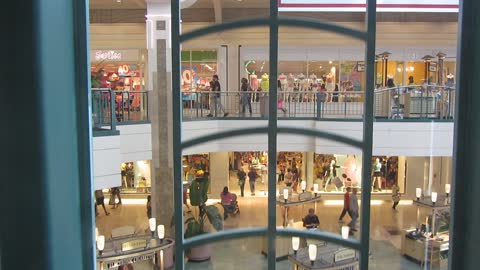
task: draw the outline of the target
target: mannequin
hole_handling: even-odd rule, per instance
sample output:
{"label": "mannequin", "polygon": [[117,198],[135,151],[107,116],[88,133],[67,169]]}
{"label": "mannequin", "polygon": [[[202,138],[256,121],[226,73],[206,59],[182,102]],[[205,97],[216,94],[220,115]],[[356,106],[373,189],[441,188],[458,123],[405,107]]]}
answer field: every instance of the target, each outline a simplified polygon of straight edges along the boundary
{"label": "mannequin", "polygon": [[[254,92],[258,91],[259,85],[258,79],[256,74],[252,74],[251,76],[250,74],[250,85],[252,89]],[[257,99],[257,95],[256,93],[252,93],[251,96],[251,102],[255,102]]]}
{"label": "mannequin", "polygon": [[378,190],[381,191],[381,184],[382,180],[381,179],[382,175],[381,171],[382,167],[382,165],[379,158],[376,158],[375,162],[373,166],[373,174],[372,189],[375,190],[375,187],[377,183],[377,181],[379,186]]}
{"label": "mannequin", "polygon": [[[335,87],[335,82],[334,73],[330,72],[326,77],[326,90],[329,92],[334,91]],[[333,97],[331,93],[328,93],[327,102],[331,102]],[[333,67],[332,70],[334,69]]]}
{"label": "mannequin", "polygon": [[347,176],[347,177],[351,179],[352,183],[356,183],[357,179],[357,166],[356,159],[355,155],[347,155],[347,157],[344,164],[345,168],[345,173]]}
{"label": "mannequin", "polygon": [[262,91],[268,92],[269,90],[269,75],[266,73],[265,72],[262,76],[261,82],[260,84]]}
{"label": "mannequin", "polygon": [[[328,185],[329,185],[333,178],[337,177],[336,168],[340,168],[340,166],[337,166],[335,160],[331,160],[329,168],[325,173],[326,180],[325,184],[324,191],[327,192]],[[336,190],[338,191],[338,189],[336,186]]]}

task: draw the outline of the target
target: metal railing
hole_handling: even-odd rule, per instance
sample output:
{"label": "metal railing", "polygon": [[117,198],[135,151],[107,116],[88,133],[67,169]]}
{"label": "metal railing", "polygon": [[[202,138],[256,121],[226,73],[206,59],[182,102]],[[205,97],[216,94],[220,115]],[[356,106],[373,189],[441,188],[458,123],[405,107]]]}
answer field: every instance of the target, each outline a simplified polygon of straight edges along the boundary
{"label": "metal railing", "polygon": [[[409,118],[414,119],[453,119],[455,96],[454,87],[450,87],[431,85],[410,85],[391,88],[376,89],[374,95],[374,114],[376,118],[395,119]],[[362,119],[364,112],[363,104],[365,96],[363,92],[331,92],[325,91],[321,92],[307,91],[279,91],[277,105],[279,118],[305,118],[328,119]],[[224,116],[241,118],[250,117],[268,117],[268,92],[255,91],[251,92],[228,91],[228,92],[213,93],[209,91],[198,91],[196,92],[183,92],[183,119],[188,120],[209,117],[224,117]]]}
{"label": "metal railing", "polygon": [[[116,125],[123,123],[131,123],[149,120],[148,109],[148,91],[114,91],[107,88],[96,88],[92,90],[92,125],[93,131],[112,131],[116,130]],[[115,101],[113,107],[111,100]]]}

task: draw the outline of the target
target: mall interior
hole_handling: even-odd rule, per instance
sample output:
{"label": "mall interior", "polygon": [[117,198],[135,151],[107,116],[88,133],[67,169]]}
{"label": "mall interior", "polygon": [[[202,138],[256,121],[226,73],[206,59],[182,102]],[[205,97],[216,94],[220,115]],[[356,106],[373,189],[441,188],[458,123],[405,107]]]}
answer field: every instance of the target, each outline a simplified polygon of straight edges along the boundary
{"label": "mall interior", "polygon": [[[480,30],[475,13],[480,7],[474,0],[378,1],[376,16],[369,17],[364,8],[367,1],[213,0],[114,0],[66,1],[60,4],[47,0],[43,6],[28,2],[28,13],[36,14],[19,26],[39,35],[18,36],[12,43],[30,40],[30,52],[21,57],[32,62],[32,84],[42,90],[25,99],[26,112],[12,114],[18,119],[29,119],[27,123],[11,123],[18,141],[36,137],[25,145],[12,144],[12,158],[30,155],[33,166],[22,178],[41,179],[24,181],[12,190],[26,190],[18,209],[34,212],[31,217],[17,217],[2,222],[3,232],[15,227],[21,240],[34,239],[25,251],[11,236],[2,234],[0,269],[11,270],[25,252],[37,254],[25,268],[58,269],[70,264],[72,269],[364,269],[475,269],[474,248],[479,238],[478,183],[473,183],[480,175],[474,150],[480,150],[475,138],[480,112],[473,100],[480,95],[474,86],[480,71],[476,49]],[[31,220],[38,220],[38,228],[30,231]],[[58,65],[58,77],[47,73]],[[4,196],[13,202],[13,194]]]}

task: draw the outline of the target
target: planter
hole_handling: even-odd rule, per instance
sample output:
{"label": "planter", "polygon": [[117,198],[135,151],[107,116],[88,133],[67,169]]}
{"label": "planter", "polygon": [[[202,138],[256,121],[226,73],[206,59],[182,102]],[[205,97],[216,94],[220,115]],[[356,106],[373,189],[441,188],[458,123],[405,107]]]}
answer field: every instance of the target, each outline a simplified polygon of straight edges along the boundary
{"label": "planter", "polygon": [[189,262],[201,262],[209,260],[211,257],[212,251],[212,247],[209,243],[205,245],[197,246],[190,249],[190,251],[187,256]]}

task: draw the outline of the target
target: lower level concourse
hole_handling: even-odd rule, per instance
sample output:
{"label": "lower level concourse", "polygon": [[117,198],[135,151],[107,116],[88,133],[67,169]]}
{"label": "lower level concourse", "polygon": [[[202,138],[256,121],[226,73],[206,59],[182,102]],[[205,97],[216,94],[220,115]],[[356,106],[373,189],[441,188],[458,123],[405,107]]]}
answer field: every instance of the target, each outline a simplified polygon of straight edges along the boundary
{"label": "lower level concourse", "polygon": [[[392,209],[392,201],[388,200],[372,200],[371,213],[370,269],[381,270],[389,269],[393,270],[420,269],[426,269],[421,263],[402,254],[402,238],[405,238],[404,229],[416,228],[416,209],[410,200],[401,200],[396,210]],[[250,269],[267,269],[267,260],[263,254],[266,238],[258,237],[240,239],[214,243],[212,247],[211,259],[203,262],[187,262],[187,269],[245,269],[245,264]],[[146,211],[146,195],[129,195],[122,196],[122,204],[113,210],[107,206],[110,215],[106,216],[103,210],[99,208],[99,214],[96,219],[96,225],[100,233],[110,237],[114,229],[126,226],[133,226],[136,233],[149,233],[149,222]],[[339,222],[339,217],[342,211],[343,201],[326,199],[318,202],[293,207],[288,211],[289,219],[299,222],[307,213],[309,208],[313,208],[320,221],[319,230],[335,233],[339,233],[342,226],[350,222],[348,214],[343,218],[344,223]],[[238,204],[241,211],[238,215],[228,217],[223,224],[224,230],[242,228],[263,227],[267,226],[267,199],[263,197],[249,197],[238,197]],[[291,252],[291,239],[283,239],[277,241],[277,254],[286,249]],[[277,269],[293,269],[293,264],[285,258],[280,258],[277,262]],[[136,263],[133,269],[152,269],[150,263]],[[277,206],[277,223],[280,227],[283,221],[281,208]],[[349,237],[359,238],[361,227],[358,231]],[[216,205],[221,210],[217,200],[212,200],[212,204]],[[428,269],[448,269],[438,267],[428,266]],[[167,225],[170,221],[158,221]],[[185,207],[184,211],[190,211]],[[195,211],[191,205],[191,210]]]}

